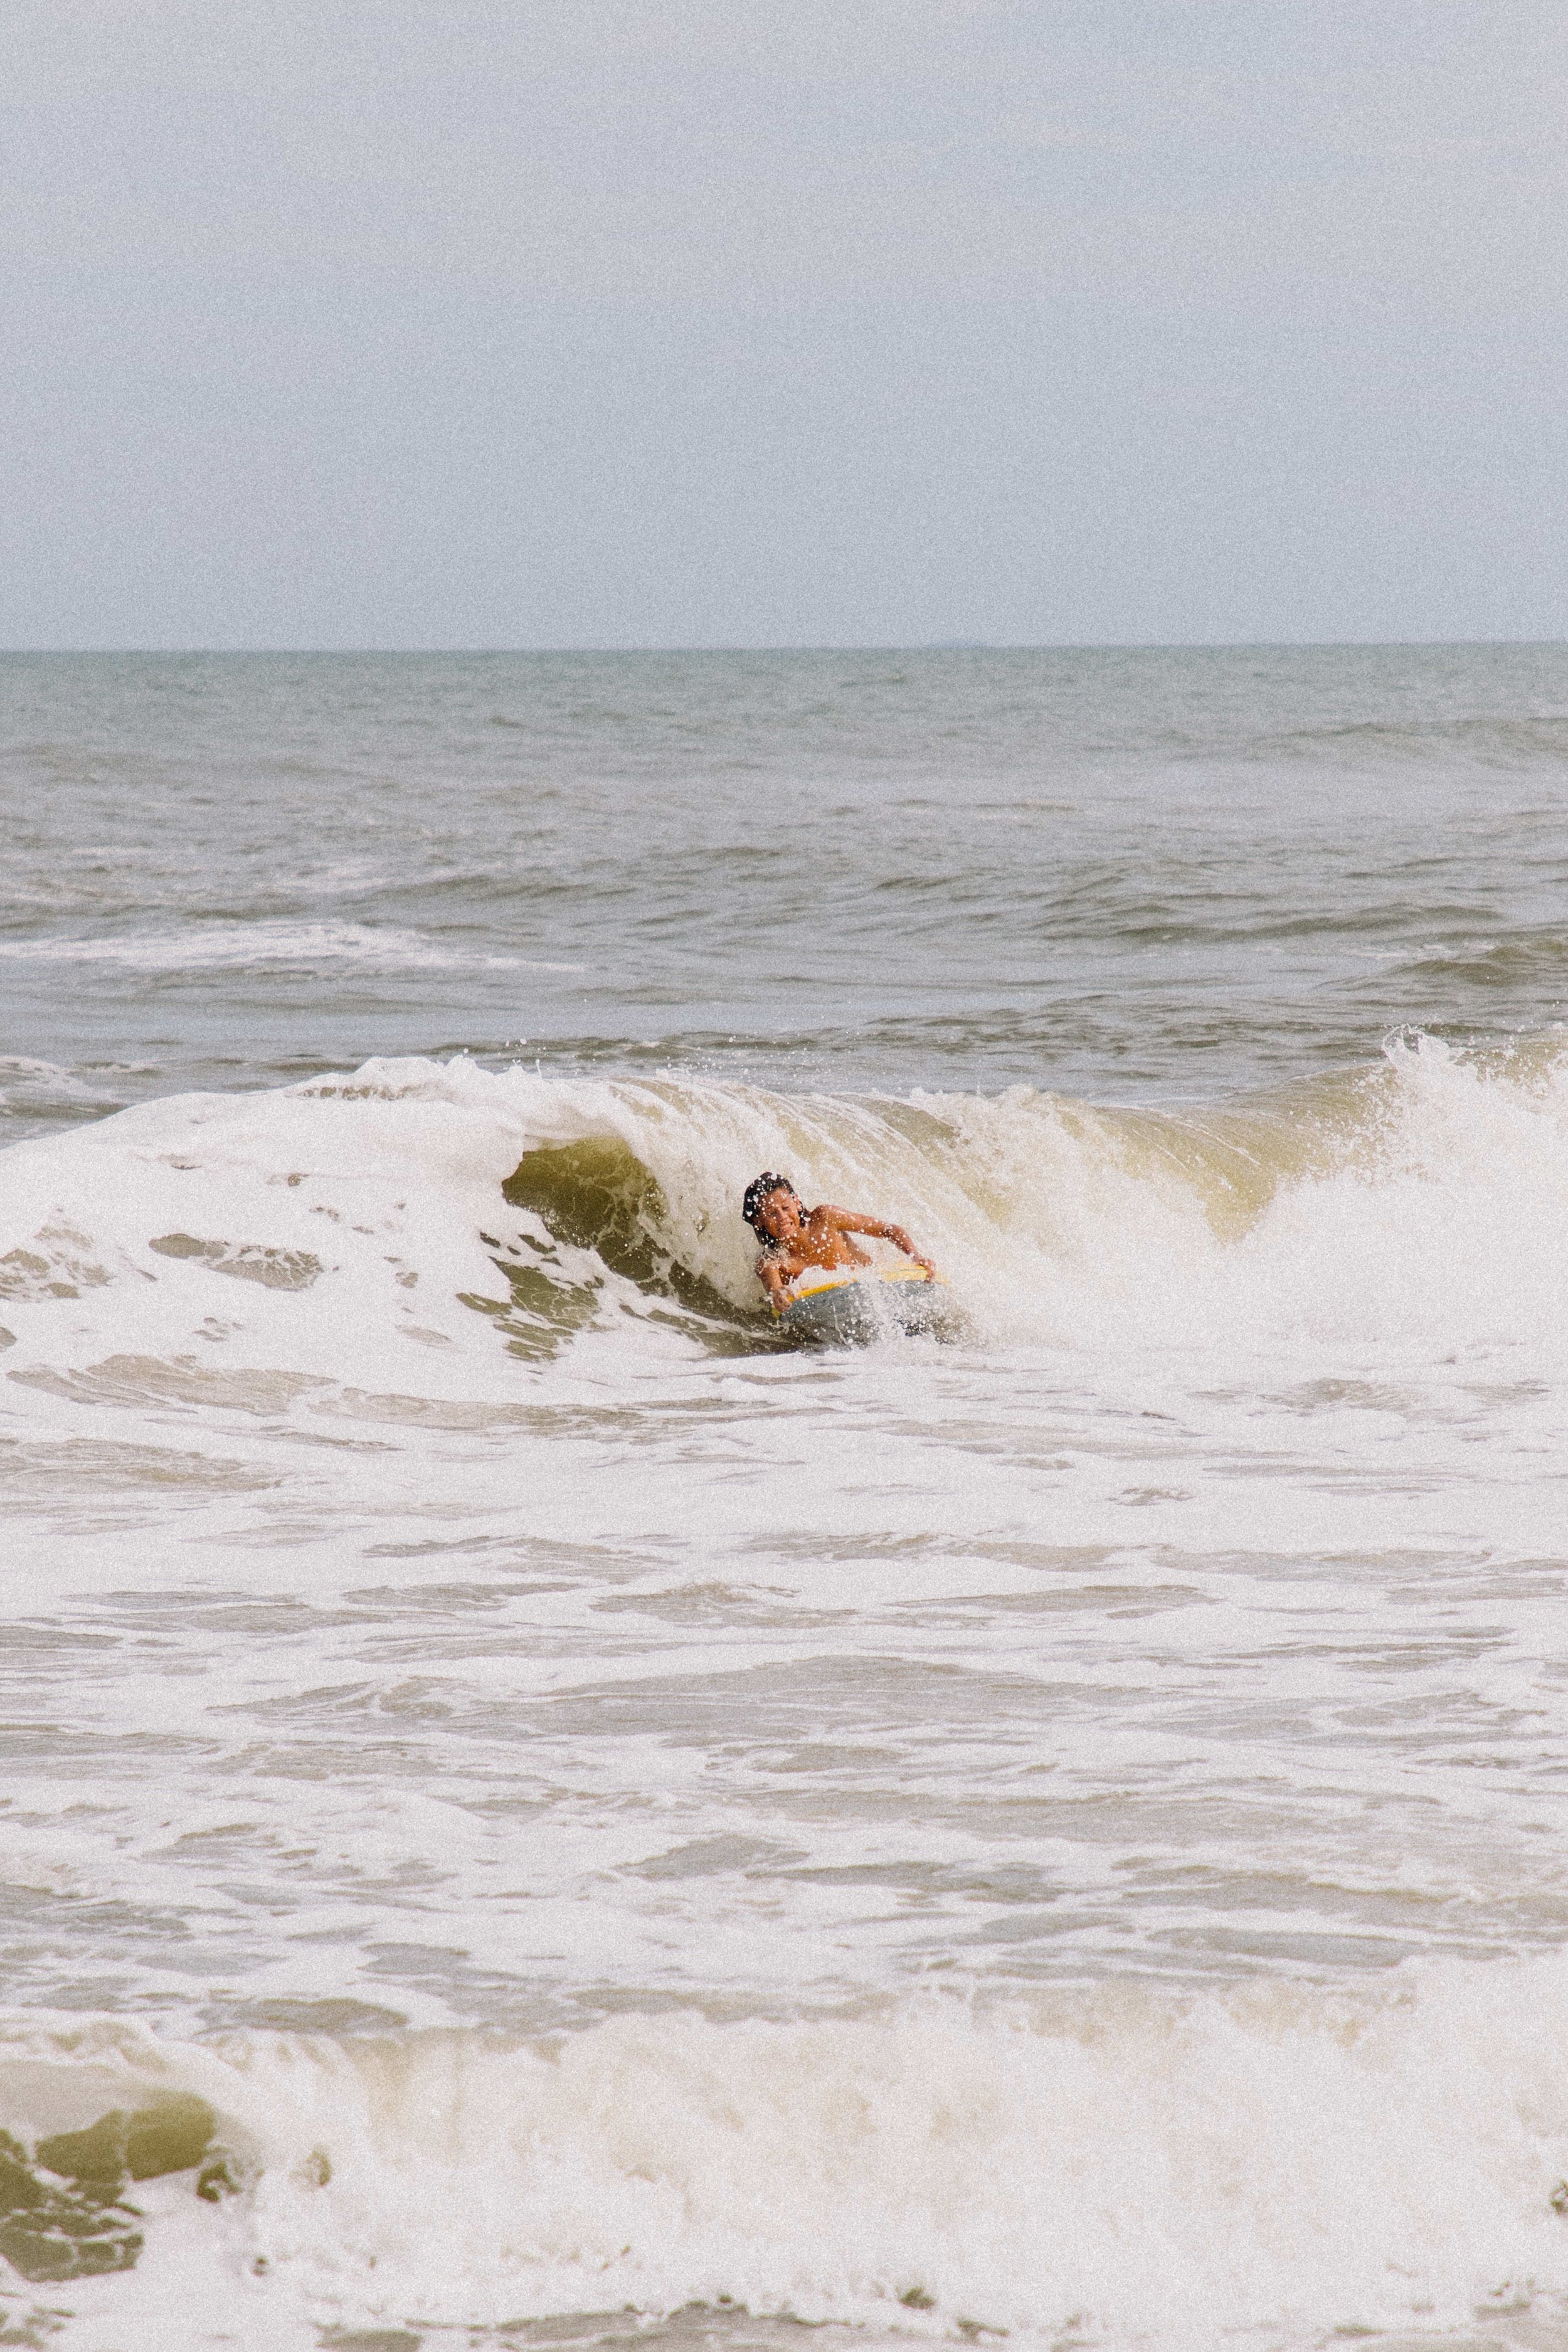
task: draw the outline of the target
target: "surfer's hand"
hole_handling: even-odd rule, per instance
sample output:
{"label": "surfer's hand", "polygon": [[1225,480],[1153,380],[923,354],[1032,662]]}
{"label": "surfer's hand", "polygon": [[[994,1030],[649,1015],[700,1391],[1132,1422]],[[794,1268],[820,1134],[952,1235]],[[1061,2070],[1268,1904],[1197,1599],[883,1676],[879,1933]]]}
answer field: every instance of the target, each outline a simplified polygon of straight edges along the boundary
{"label": "surfer's hand", "polygon": [[903,1228],[889,1224],[885,1229],[885,1237],[893,1243],[931,1278],[936,1277],[936,1269],[932,1261],[917,1250],[910,1237]]}

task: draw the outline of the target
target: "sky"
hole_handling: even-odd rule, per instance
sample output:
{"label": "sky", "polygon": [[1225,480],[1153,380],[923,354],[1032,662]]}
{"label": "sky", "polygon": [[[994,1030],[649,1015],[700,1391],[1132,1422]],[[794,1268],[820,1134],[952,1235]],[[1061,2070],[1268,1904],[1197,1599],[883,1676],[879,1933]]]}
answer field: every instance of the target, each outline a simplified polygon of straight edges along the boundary
{"label": "sky", "polygon": [[0,645],[15,647],[459,647],[1403,641],[1568,636],[1568,11],[1551,0],[0,0]]}

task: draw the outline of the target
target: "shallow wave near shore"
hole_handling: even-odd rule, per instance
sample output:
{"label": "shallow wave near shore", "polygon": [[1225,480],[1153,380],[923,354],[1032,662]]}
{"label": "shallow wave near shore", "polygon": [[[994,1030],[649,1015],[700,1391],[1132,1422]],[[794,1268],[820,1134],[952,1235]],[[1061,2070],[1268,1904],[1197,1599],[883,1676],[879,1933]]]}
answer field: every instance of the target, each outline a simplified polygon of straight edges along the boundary
{"label": "shallow wave near shore", "polygon": [[[171,2296],[244,2346],[412,2345],[421,2329],[688,2309],[682,2327],[762,2341],[766,2320],[1174,2347],[1484,2324],[1487,2342],[1549,2343],[1568,2291],[1568,1992],[1561,1833],[1562,1380],[1568,1368],[1568,1065],[1556,1037],[1474,1054],[1410,1036],[1374,1066],[1195,1113],[1106,1110],[1048,1093],[798,1097],[688,1078],[558,1080],[459,1061],[384,1060],[270,1093],[167,1098],[7,1153],[0,1265],[7,1524],[41,1562],[7,1652],[8,1972],[0,2124],[40,2199],[0,2226],[136,2249],[97,2279],[40,2269],[2,2305],[26,2339],[128,2352],[166,2342]],[[764,1162],[820,1195],[892,1202],[959,1286],[972,1336],[832,1359],[773,1350],[732,1203]],[[200,2161],[104,2192],[37,2161],[40,2144],[178,2095],[205,2104]]]}
{"label": "shallow wave near shore", "polygon": [[1023,2000],[990,2018],[936,1996],[879,2017],[791,2023],[628,2017],[554,2043],[512,2046],[469,2032],[323,2038],[237,2034],[202,2048],[54,2020],[8,2036],[0,2081],[12,2111],[58,2129],[60,2116],[194,2090],[219,2116],[239,2197],[215,2211],[170,2178],[133,2191],[153,2251],[140,2274],[71,2285],[77,2310],[110,2316],[114,2343],[167,2343],[170,2305],[214,2317],[210,2339],[290,2347],[320,2341],[308,2315],[349,2316],[332,2341],[382,2347],[416,2341],[419,2321],[497,2326],[513,2340],[552,2340],[546,2315],[603,2315],[563,2332],[615,2337],[613,2313],[675,2312],[749,2341],[736,2308],[917,2336],[1191,2345],[1314,2340],[1336,2311],[1346,2332],[1488,2320],[1484,2341],[1532,2340],[1568,2283],[1564,2198],[1568,1968],[1552,1959],[1495,1976],[1428,1966],[1391,1993],[1333,1997],[1280,1984],[1182,2000],[1123,1987]]}

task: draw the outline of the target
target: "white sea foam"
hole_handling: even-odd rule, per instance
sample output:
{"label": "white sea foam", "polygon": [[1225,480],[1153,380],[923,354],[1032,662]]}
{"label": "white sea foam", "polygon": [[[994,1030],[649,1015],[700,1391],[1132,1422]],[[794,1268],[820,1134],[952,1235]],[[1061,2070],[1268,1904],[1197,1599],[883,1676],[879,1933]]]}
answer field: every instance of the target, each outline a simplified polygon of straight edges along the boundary
{"label": "white sea foam", "polygon": [[584,966],[501,953],[453,950],[417,932],[339,921],[259,920],[253,922],[185,924],[170,930],[92,937],[41,937],[0,942],[0,958],[20,963],[108,965],[150,973],[213,971],[273,965],[353,964],[373,971],[483,969],[576,972]]}
{"label": "white sea foam", "polygon": [[862,2021],[710,2025],[692,2018],[618,2019],[552,2047],[417,2034],[342,2043],[254,2035],[200,2049],[154,2041],[123,2025],[15,2020],[0,2069],[0,2106],[24,2139],[172,2086],[197,2092],[217,2109],[220,2133],[259,2178],[234,2204],[205,2211],[163,2189],[138,2277],[71,2285],[71,2306],[114,2315],[115,2344],[140,2352],[165,2345],[170,2294],[210,2296],[205,2326],[178,2338],[291,2341],[300,2324],[491,2326],[525,2315],[717,2304],[949,2337],[962,2322],[1040,2339],[1202,2352],[1231,2337],[1303,2347],[1337,2329],[1441,2329],[1531,2305],[1538,2327],[1568,2292],[1568,2228],[1550,2201],[1568,2166],[1568,1965],[1555,1961],[1483,1970],[1426,1968],[1375,1996],[1331,1996],[1280,1985],[1178,2001],[1115,1986],[980,2017],[941,1999]]}
{"label": "white sea foam", "polygon": [[[1335,2327],[1548,2326],[1568,2290],[1568,2228],[1550,2201],[1568,2166],[1568,1962],[1510,1958],[1561,1939],[1559,1520],[1568,1081],[1551,1051],[1486,1059],[1411,1041],[1363,1076],[1200,1121],[1110,1112],[1032,1091],[895,1103],[393,1060],[268,1094],[163,1100],[0,1157],[1,1475],[15,1542],[5,1819],[12,1992],[71,2015],[11,2014],[0,2122],[26,2144],[172,2083],[209,2099],[255,2185],[210,2209],[184,2178],[139,2189],[148,2245],[132,2273],[15,2293],[73,2311],[62,2352],[315,2346],[318,2325],[384,2328],[705,2301],[925,2334],[972,2323],[1043,2340],[1204,2352],[1224,2336],[1303,2347]],[[893,1210],[938,1254],[975,1318],[970,1340],[827,1360],[763,1356],[739,1186],[766,1163],[814,1192]],[[382,2030],[338,2042],[222,2021],[337,2000]],[[126,2001],[168,2021],[158,2033],[96,2017],[107,1937]]]}
{"label": "white sea foam", "polygon": [[[1175,1350],[1218,1376],[1321,1361],[1340,1367],[1436,1366],[1458,1355],[1503,1355],[1535,1371],[1562,1363],[1568,1335],[1568,1068],[1559,1061],[1477,1063],[1430,1041],[1393,1045],[1384,1072],[1329,1101],[1310,1094],[1228,1127],[1105,1112],[1021,1088],[997,1097],[923,1096],[912,1106],[777,1095],[683,1079],[560,1081],[469,1063],[384,1062],[265,1096],[170,1098],[9,1154],[0,1210],[0,1251],[50,1259],[52,1222],[117,1277],[92,1317],[104,1348],[171,1346],[195,1304],[211,1305],[211,1274],[255,1251],[310,1254],[322,1270],[311,1298],[278,1307],[266,1339],[277,1362],[319,1373],[348,1372],[358,1343],[380,1347],[420,1307],[478,1366],[488,1351],[459,1295],[494,1292],[497,1232],[544,1256],[546,1281],[588,1283],[600,1300],[592,1322],[646,1343],[645,1304],[668,1267],[742,1312],[755,1311],[752,1245],[734,1205],[759,1164],[784,1166],[805,1192],[895,1211],[942,1263],[987,1340],[1054,1346],[1163,1378]],[[530,1153],[561,1163],[542,1217],[502,1202],[500,1188]],[[610,1271],[612,1229],[647,1260],[641,1291]]]}
{"label": "white sea foam", "polygon": [[[0,1112],[26,1115],[44,1110],[66,1110],[80,1118],[112,1098],[79,1073],[37,1057],[0,1055]],[[93,1074],[98,1077],[107,1075],[101,1069]]]}

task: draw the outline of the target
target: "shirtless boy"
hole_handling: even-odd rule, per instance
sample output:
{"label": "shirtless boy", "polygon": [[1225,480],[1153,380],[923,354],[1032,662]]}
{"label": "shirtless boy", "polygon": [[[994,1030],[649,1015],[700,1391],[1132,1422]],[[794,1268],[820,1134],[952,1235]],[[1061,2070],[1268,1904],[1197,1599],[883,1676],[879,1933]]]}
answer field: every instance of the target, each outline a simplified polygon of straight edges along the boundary
{"label": "shirtless boy", "polygon": [[775,1316],[782,1315],[789,1303],[788,1286],[809,1266],[832,1269],[871,1263],[869,1255],[847,1237],[858,1234],[891,1242],[931,1276],[936,1276],[933,1263],[917,1250],[908,1233],[900,1226],[826,1203],[807,1210],[787,1178],[769,1171],[754,1179],[746,1188],[741,1213],[764,1243],[755,1266]]}

